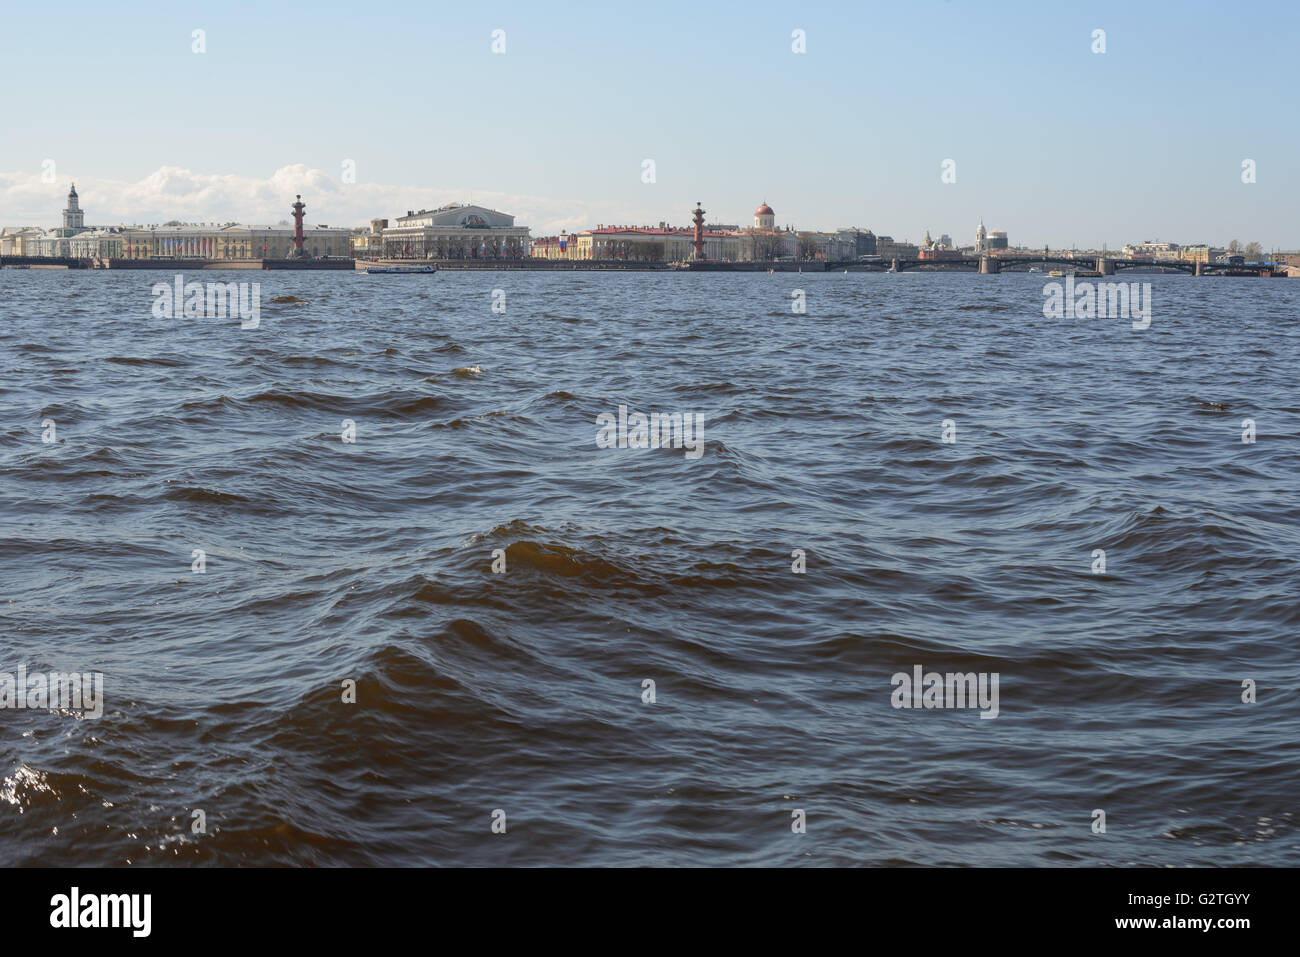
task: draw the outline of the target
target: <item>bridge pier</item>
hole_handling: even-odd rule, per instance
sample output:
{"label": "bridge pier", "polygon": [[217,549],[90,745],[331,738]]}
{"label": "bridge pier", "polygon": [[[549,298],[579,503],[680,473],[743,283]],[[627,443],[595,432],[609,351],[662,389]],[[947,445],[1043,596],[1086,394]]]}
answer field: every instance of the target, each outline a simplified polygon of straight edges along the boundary
{"label": "bridge pier", "polygon": [[1194,267],[1193,276],[1198,277],[1203,275],[1202,267],[1203,265],[1199,260],[1195,262]]}
{"label": "bridge pier", "polygon": [[979,269],[979,274],[998,274],[1000,271],[1000,262],[992,257],[982,256],[980,260]]}
{"label": "bridge pier", "polygon": [[1096,264],[1096,271],[1102,276],[1110,276],[1115,274],[1115,264],[1113,259],[1098,257]]}

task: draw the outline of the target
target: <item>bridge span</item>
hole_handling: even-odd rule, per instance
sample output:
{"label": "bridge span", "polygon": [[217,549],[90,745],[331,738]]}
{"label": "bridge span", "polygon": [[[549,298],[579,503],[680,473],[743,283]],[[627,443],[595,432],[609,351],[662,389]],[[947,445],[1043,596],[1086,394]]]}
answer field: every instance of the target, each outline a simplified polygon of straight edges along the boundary
{"label": "bridge span", "polygon": [[1209,275],[1244,275],[1269,276],[1286,274],[1286,267],[1267,263],[1243,264],[1229,264],[1147,259],[1134,259],[1088,256],[1047,255],[1043,256],[972,256],[937,259],[899,258],[872,263],[851,262],[827,264],[827,270],[846,267],[896,272],[962,270],[976,271],[982,274],[996,274],[1006,271],[1040,268],[1045,273],[1055,269],[1076,271],[1090,277],[1115,275],[1119,271],[1139,269],[1175,272],[1196,276]]}

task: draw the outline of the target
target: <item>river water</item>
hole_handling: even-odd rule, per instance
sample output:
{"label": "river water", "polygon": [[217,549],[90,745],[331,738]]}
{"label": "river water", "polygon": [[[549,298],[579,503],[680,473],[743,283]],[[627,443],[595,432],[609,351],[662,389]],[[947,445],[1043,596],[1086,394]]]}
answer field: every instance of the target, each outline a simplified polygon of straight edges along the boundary
{"label": "river water", "polygon": [[[1044,276],[441,272],[435,276],[191,272],[187,280],[260,282],[260,323],[153,315],[155,273],[0,271],[0,677],[47,672],[102,673],[102,715],[10,698],[0,713],[0,864],[441,865],[1300,864],[1296,793],[1300,787],[1300,537],[1297,282],[1123,275],[1151,285],[1149,329],[1122,319],[1044,319]],[[697,448],[601,448],[597,430],[626,406],[625,416],[681,413],[699,425]],[[997,677],[997,705],[929,708],[894,690],[916,670]]]}

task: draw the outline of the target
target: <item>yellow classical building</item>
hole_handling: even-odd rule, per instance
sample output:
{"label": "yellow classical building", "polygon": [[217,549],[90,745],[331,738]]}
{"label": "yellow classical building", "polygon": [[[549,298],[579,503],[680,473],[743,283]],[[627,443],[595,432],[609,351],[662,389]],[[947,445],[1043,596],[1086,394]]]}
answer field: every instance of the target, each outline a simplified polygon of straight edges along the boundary
{"label": "yellow classical building", "polygon": [[[122,233],[122,256],[129,259],[187,258],[224,260],[289,258],[293,251],[294,228],[288,225],[272,226],[232,224],[220,225],[171,224],[162,226],[126,228]],[[310,257],[349,257],[351,253],[351,231],[346,228],[304,225],[304,252]]]}
{"label": "yellow classical building", "polygon": [[[693,251],[693,231],[688,228],[673,228],[662,225],[658,227],[603,226],[573,234],[541,238],[532,242],[531,255],[536,258],[580,260],[613,260],[633,262],[672,262],[690,259]],[[704,256],[711,260],[737,261],[747,257],[749,240],[745,233],[705,229],[704,235]]]}

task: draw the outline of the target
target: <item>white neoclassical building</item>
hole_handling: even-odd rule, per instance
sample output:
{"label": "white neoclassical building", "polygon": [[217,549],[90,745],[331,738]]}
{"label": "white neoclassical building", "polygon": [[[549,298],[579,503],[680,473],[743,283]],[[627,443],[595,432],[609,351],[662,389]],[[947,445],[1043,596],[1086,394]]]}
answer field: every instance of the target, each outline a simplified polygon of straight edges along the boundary
{"label": "white neoclassical building", "polygon": [[69,238],[67,242],[69,256],[76,258],[94,258],[103,259],[118,258],[122,256],[125,248],[124,228],[112,228],[87,230]]}
{"label": "white neoclassical building", "polygon": [[408,211],[407,215],[396,219],[395,224],[382,231],[383,258],[400,259],[488,259],[521,258],[528,256],[529,227],[515,225],[515,217],[500,211],[474,205],[450,204],[434,210]]}
{"label": "white neoclassical building", "polygon": [[36,255],[35,252],[27,252],[26,245],[28,241],[34,242],[38,241],[45,231],[38,227],[6,227],[0,230],[0,256],[13,256]]}

